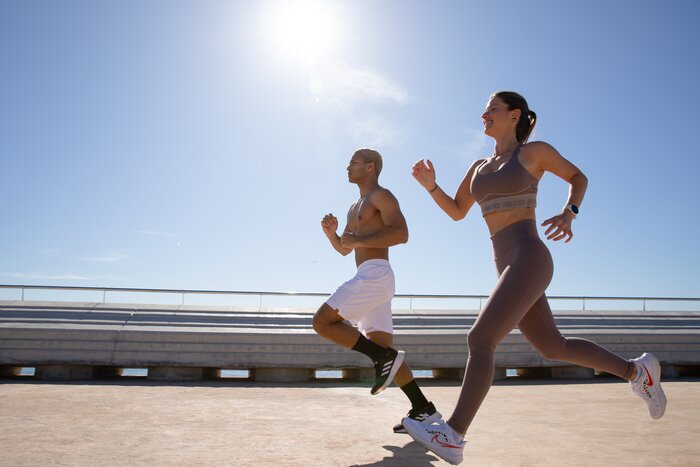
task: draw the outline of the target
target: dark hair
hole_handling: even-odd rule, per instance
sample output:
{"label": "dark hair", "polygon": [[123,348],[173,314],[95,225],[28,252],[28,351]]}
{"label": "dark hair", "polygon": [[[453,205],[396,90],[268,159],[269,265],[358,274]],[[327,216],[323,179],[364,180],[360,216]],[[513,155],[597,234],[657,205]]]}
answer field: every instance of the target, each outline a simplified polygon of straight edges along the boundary
{"label": "dark hair", "polygon": [[524,97],[515,92],[509,91],[500,91],[493,94],[491,98],[497,97],[501,100],[508,106],[508,110],[520,109],[521,114],[516,126],[516,138],[519,143],[526,143],[535,126],[537,119],[536,113],[530,110]]}
{"label": "dark hair", "polygon": [[364,148],[355,151],[355,154],[359,154],[363,159],[365,163],[373,162],[375,165],[375,173],[378,178],[382,170],[383,162],[382,157],[378,151],[372,149]]}

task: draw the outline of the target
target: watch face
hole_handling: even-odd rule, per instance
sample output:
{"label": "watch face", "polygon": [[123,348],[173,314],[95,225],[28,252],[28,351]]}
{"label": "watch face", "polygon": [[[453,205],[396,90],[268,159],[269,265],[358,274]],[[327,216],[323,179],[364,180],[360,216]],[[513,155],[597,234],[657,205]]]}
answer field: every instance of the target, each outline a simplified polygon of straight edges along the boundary
{"label": "watch face", "polygon": [[572,204],[573,205],[570,205],[571,210],[574,214],[578,214],[579,212],[579,210],[577,206]]}

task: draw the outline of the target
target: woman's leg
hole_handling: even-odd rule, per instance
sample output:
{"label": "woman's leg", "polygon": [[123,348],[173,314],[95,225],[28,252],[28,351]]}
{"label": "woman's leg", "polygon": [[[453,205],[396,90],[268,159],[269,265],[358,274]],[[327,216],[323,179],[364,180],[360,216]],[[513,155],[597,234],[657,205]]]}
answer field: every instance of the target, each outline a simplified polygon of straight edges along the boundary
{"label": "woman's leg", "polygon": [[580,338],[562,336],[555,324],[552,313],[544,293],[536,302],[519,323],[518,327],[527,340],[546,358],[553,360],[568,362],[606,372],[627,380],[632,378],[634,371],[634,364],[591,341]]}
{"label": "woman's leg", "polygon": [[543,245],[522,245],[514,260],[503,271],[493,291],[468,335],[469,356],[458,402],[448,423],[455,431],[464,434],[475,416],[492,383],[494,370],[494,352],[499,342],[519,323],[535,302],[543,293],[551,279],[553,269],[551,258]]}

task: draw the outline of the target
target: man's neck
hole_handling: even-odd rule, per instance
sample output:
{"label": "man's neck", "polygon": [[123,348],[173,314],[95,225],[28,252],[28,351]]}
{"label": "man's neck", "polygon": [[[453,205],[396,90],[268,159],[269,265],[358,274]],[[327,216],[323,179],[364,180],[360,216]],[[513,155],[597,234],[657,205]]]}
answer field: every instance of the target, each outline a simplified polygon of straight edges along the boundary
{"label": "man's neck", "polygon": [[363,197],[379,188],[378,180],[374,179],[375,180],[368,180],[364,182],[358,183],[358,187],[360,192],[360,196]]}

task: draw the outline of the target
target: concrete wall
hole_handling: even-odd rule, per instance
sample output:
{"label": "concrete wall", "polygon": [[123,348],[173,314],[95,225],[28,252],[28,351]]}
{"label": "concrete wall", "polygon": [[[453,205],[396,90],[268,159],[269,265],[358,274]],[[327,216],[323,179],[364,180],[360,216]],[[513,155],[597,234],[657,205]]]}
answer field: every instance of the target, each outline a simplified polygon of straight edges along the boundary
{"label": "concrete wall", "polygon": [[[162,379],[193,379],[217,376],[219,369],[248,369],[256,380],[295,380],[311,378],[315,369],[368,369],[372,363],[364,356],[341,348],[316,335],[311,328],[312,309],[252,309],[228,307],[167,306],[54,302],[0,302],[0,375],[12,375],[18,367],[37,367],[37,376],[49,379],[68,379],[118,375],[120,367],[149,368],[151,377]],[[577,312],[555,313],[558,326],[564,335],[588,338],[627,358],[635,357],[646,351],[654,353],[665,367],[667,376],[680,374],[688,367],[700,367],[700,312]],[[460,379],[467,359],[466,336],[476,317],[477,311],[397,310],[394,317],[396,347],[406,351],[408,364],[414,369],[431,369],[438,375]],[[543,359],[515,329],[497,348],[496,367],[521,369],[522,374],[533,368],[557,368],[560,376],[592,376],[592,371],[571,370],[570,364]]]}

